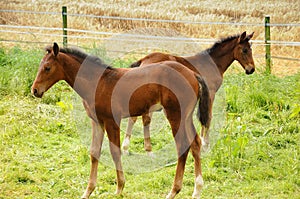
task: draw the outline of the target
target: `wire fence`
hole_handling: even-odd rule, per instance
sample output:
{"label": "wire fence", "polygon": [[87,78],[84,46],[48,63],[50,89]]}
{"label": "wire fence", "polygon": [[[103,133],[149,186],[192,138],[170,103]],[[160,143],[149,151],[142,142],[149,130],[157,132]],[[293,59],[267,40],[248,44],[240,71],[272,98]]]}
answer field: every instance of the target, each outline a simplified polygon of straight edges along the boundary
{"label": "wire fence", "polygon": [[[24,26],[18,25],[20,26],[10,25],[4,25],[0,24],[0,32],[6,33],[23,34],[31,34],[49,36],[57,37],[57,36],[61,37],[65,36],[62,33],[60,34],[33,33],[31,32],[33,31],[27,32],[29,31],[16,31],[19,30],[42,30],[47,31],[45,30],[56,31],[62,31],[62,28],[49,27],[33,26]],[[195,43],[194,42],[202,44],[213,43],[219,40],[215,39],[197,38],[178,37],[158,36],[146,35],[134,34],[130,34],[122,33],[123,38],[124,37],[137,39],[153,39],[158,40],[156,39],[163,40],[160,42],[164,42],[164,40],[179,41],[183,41],[187,43],[191,42]],[[68,28],[64,28],[70,33],[70,32],[79,33],[85,33],[93,35],[112,36],[120,35],[120,33],[98,31],[86,30]],[[267,43],[269,43],[273,45],[286,46],[300,46],[300,42],[290,41],[280,41],[272,40]],[[71,38],[94,39],[100,39],[97,37],[78,35],[73,35],[71,34],[67,36]],[[251,41],[257,45],[266,45],[264,40],[253,40]]]}
{"label": "wire fence", "polygon": [[[45,44],[49,44],[55,41],[62,41],[62,38],[67,37],[68,39],[68,44],[86,48],[88,43],[95,46],[95,43],[100,43],[104,41],[114,42],[123,46],[122,42],[130,43],[131,42],[138,46],[137,43],[147,46],[149,44],[154,44],[159,47],[164,43],[168,43],[172,46],[176,43],[180,43],[180,45],[197,45],[206,46],[211,45],[219,39],[212,38],[204,38],[186,37],[179,34],[150,34],[142,32],[128,31],[117,32],[115,29],[111,31],[107,31],[107,29],[102,30],[98,28],[72,27],[62,27],[62,16],[74,17],[82,19],[84,18],[101,20],[102,24],[105,20],[116,21],[117,23],[126,22],[157,23],[164,24],[181,24],[186,26],[190,25],[197,26],[206,25],[213,26],[250,27],[263,28],[267,26],[281,28],[300,27],[300,23],[290,23],[276,24],[233,22],[218,22],[196,21],[178,20],[158,19],[140,18],[113,16],[102,16],[86,14],[59,12],[52,12],[17,10],[0,10],[0,14],[17,14],[21,17],[25,15],[42,16],[46,16],[53,19],[57,19],[57,23],[52,24],[50,26],[35,24],[26,25],[22,24],[4,23],[0,24],[0,30],[1,34],[0,41],[2,43]],[[267,42],[263,39],[252,40],[252,43],[258,48],[262,48],[266,45],[271,45],[277,48],[288,47],[299,52],[300,46],[300,42],[298,41],[271,40]],[[272,55],[271,58],[293,62],[293,64],[300,68],[300,61],[299,54],[295,56],[286,56],[277,53],[276,55]],[[109,49],[107,50],[120,52],[125,51],[129,51],[125,48],[117,48],[115,49]],[[255,54],[254,57],[263,60],[265,53]],[[177,53],[186,55],[193,52],[179,52]],[[67,36],[63,32],[63,30],[67,32]],[[263,64],[264,60],[260,62]]]}

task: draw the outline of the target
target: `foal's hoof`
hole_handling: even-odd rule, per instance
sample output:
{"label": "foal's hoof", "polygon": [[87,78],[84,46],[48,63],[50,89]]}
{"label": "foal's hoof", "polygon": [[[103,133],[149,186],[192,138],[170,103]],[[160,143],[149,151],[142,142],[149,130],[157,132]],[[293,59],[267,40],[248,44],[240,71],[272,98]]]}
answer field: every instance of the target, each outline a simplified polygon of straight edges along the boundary
{"label": "foal's hoof", "polygon": [[81,196],[81,199],[90,199],[88,198],[90,197],[85,194]]}
{"label": "foal's hoof", "polygon": [[121,184],[123,185],[118,186],[115,192],[115,195],[119,196],[122,195],[122,192],[124,188],[125,184]]}
{"label": "foal's hoof", "polygon": [[203,152],[207,152],[208,151],[210,147],[209,142],[205,142],[204,138],[200,136],[201,142],[201,148]]}
{"label": "foal's hoof", "polygon": [[208,152],[210,147],[209,144],[205,144],[207,145],[202,145],[202,151],[204,152]]}
{"label": "foal's hoof", "polygon": [[153,152],[151,151],[147,151],[147,155],[152,158],[156,157],[155,156]]}
{"label": "foal's hoof", "polygon": [[130,154],[128,150],[123,150],[123,154],[129,156]]}
{"label": "foal's hoof", "polygon": [[176,195],[177,194],[171,191],[166,197],[166,199],[174,199]]}

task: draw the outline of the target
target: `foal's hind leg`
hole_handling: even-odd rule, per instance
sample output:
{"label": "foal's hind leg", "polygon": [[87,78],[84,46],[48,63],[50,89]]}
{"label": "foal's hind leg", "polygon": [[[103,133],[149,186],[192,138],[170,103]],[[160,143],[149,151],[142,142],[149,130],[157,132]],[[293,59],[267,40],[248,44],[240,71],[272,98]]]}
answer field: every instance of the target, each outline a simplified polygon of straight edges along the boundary
{"label": "foal's hind leg", "polygon": [[200,197],[201,190],[203,186],[203,181],[201,167],[201,141],[193,123],[192,115],[189,116],[186,121],[187,127],[186,129],[188,133],[189,137],[189,141],[191,144],[191,150],[194,160],[194,164],[195,180],[194,191],[192,197],[195,198],[199,199]]}
{"label": "foal's hind leg", "polygon": [[125,155],[126,153],[128,156],[129,152],[130,138],[131,138],[133,126],[135,123],[137,119],[137,117],[131,117],[129,118],[128,119],[128,123],[126,132],[124,140],[122,144],[122,148]]}
{"label": "foal's hind leg", "polygon": [[149,156],[153,156],[152,149],[150,134],[150,124],[152,116],[152,113],[147,113],[149,114],[144,114],[142,117],[143,121],[144,135],[144,148],[147,153]]}
{"label": "foal's hind leg", "polygon": [[100,157],[101,149],[103,141],[104,133],[103,126],[92,121],[92,140],[91,147],[90,151],[91,163],[90,177],[88,185],[85,192],[82,196],[83,199],[88,199],[90,195],[96,187],[97,175],[98,162]]}
{"label": "foal's hind leg", "polygon": [[176,172],[173,184],[172,189],[169,193],[166,198],[169,199],[173,199],[180,191],[182,187],[183,176],[185,168],[186,161],[188,154],[190,148],[189,137],[186,132],[185,121],[184,122],[180,121],[180,112],[175,113],[171,111],[166,110],[166,114],[171,126],[174,139],[175,139],[176,146],[178,158],[177,163]]}
{"label": "foal's hind leg", "polygon": [[201,141],[198,135],[196,133],[194,141],[192,142],[191,147],[192,154],[194,158],[194,162],[195,180],[194,191],[192,197],[195,198],[199,199],[200,197],[201,190],[204,184],[202,176],[201,165],[201,157],[200,159],[201,153]]}

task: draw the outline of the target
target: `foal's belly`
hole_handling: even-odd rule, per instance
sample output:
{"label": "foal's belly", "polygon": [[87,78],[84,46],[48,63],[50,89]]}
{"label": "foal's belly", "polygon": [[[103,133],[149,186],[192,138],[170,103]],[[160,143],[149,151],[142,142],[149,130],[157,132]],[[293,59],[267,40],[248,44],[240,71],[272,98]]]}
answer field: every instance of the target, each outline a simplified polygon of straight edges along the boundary
{"label": "foal's belly", "polygon": [[159,85],[155,84],[143,84],[136,86],[131,87],[133,83],[129,86],[127,81],[119,87],[113,94],[111,104],[113,109],[120,111],[122,117],[139,116],[151,112],[159,110],[162,108],[161,103],[161,99],[162,91]]}
{"label": "foal's belly", "polygon": [[134,109],[130,109],[128,114],[128,112],[126,113],[125,111],[122,115],[122,118],[132,117],[141,116],[145,114],[153,112],[160,111],[164,108],[163,107],[160,103],[156,103],[158,104],[155,104],[151,106],[149,107],[151,108],[146,107],[148,108],[142,107],[135,107]]}

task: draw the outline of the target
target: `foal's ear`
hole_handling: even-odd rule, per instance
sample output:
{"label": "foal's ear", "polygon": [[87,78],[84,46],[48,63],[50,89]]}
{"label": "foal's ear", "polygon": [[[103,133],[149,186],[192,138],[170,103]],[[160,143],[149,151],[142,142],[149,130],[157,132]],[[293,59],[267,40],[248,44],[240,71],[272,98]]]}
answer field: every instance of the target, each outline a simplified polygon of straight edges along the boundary
{"label": "foal's ear", "polygon": [[59,47],[57,43],[55,41],[53,47],[53,52],[55,56],[57,56],[59,52]]}
{"label": "foal's ear", "polygon": [[240,43],[244,41],[246,37],[246,32],[247,31],[243,32],[240,36],[238,40],[238,43]]}
{"label": "foal's ear", "polygon": [[251,34],[247,36],[247,40],[249,40],[253,37],[254,33],[253,31]]}

